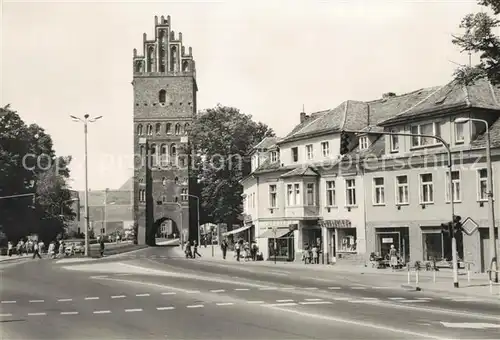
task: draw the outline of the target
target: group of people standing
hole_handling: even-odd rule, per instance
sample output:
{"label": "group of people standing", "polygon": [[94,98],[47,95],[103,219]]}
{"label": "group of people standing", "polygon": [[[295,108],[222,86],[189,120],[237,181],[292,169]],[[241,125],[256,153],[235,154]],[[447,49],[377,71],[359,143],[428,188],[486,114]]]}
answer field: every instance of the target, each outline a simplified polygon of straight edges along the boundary
{"label": "group of people standing", "polygon": [[319,256],[321,252],[321,248],[314,244],[313,245],[309,245],[305,244],[304,251],[302,255],[302,261],[306,264],[319,264]]}

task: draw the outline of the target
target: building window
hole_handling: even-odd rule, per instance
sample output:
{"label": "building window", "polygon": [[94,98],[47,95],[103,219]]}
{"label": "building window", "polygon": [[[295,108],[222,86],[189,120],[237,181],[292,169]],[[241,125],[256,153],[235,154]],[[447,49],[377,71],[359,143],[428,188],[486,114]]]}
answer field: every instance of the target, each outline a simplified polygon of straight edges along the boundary
{"label": "building window", "polygon": [[171,123],[166,123],[166,134],[171,134]]}
{"label": "building window", "polygon": [[273,163],[277,162],[277,153],[276,151],[272,151],[270,155],[271,155],[271,162]]}
{"label": "building window", "polygon": [[348,179],[345,181],[346,185],[346,206],[355,206],[356,204],[356,194],[355,179]]}
{"label": "building window", "polygon": [[[390,151],[393,152],[397,152],[399,149],[399,136],[397,135],[389,135],[390,139]],[[392,133],[396,133],[398,131],[394,130],[391,130]]]}
{"label": "building window", "polygon": [[364,150],[368,148],[369,144],[369,140],[367,136],[363,136],[359,138],[359,146],[360,150]]}
{"label": "building window", "polygon": [[329,144],[329,142],[322,142],[321,145],[323,157],[328,157],[330,153]]}
{"label": "building window", "polygon": [[163,104],[166,102],[166,91],[163,89],[159,91],[159,102]]}
{"label": "building window", "polygon": [[294,162],[298,162],[298,147],[294,147],[292,148],[291,149],[292,157],[292,161]]}
{"label": "building window", "polygon": [[[452,195],[454,203],[455,202],[460,202],[461,200],[460,179],[460,172],[458,171],[452,171],[451,174]],[[446,171],[446,181],[445,185],[446,191],[446,196],[445,198],[447,202],[450,202],[450,173]]]}
{"label": "building window", "polygon": [[376,205],[381,205],[385,204],[385,194],[384,183],[384,179],[383,177],[373,178],[373,204]]}
{"label": "building window", "polygon": [[331,207],[336,206],[335,191],[335,181],[326,181],[326,203],[327,207]]}
{"label": "building window", "polygon": [[478,172],[478,200],[480,201],[484,201],[488,200],[487,184],[488,178],[487,169],[479,169]]}
{"label": "building window", "polygon": [[157,152],[156,154],[157,148],[155,144],[152,144],[151,147],[151,162],[152,166],[157,166]]}
{"label": "building window", "polygon": [[292,206],[293,204],[293,197],[294,195],[293,186],[292,184],[288,184],[287,187],[287,206]]}
{"label": "building window", "polygon": [[177,162],[177,158],[176,147],[175,143],[170,146],[170,163],[172,164],[176,164]]}
{"label": "building window", "polygon": [[443,234],[440,232],[422,232],[423,260],[426,261],[432,261],[434,260],[439,261],[443,259],[445,251],[444,250],[444,245]]}
{"label": "building window", "polygon": [[178,122],[175,126],[174,133],[176,135],[180,135],[181,133],[181,126]]}
{"label": "building window", "polygon": [[188,190],[187,188],[183,188],[181,191],[181,200],[184,201],[188,201],[189,197],[188,194]]}
{"label": "building window", "polygon": [[146,197],[145,190],[139,190],[139,202],[144,202],[146,201]]}
{"label": "building window", "polygon": [[434,199],[433,194],[433,179],[432,174],[428,173],[429,174],[421,174],[420,177],[420,203],[424,204],[428,204],[433,203]]}
{"label": "building window", "polygon": [[[441,137],[440,124],[438,123],[428,123],[426,124],[415,125],[411,127],[411,134],[418,134],[431,135]],[[412,147],[417,147],[431,145],[439,144],[438,140],[434,138],[428,137],[412,136]]]}
{"label": "building window", "polygon": [[307,145],[306,146],[306,154],[307,160],[312,160],[314,155],[313,154],[313,145],[311,144]]}
{"label": "building window", "polygon": [[277,206],[277,185],[269,185],[269,207],[272,208],[276,208]]}
{"label": "building window", "polygon": [[137,135],[143,135],[143,128],[142,124],[139,124],[137,127]]}
{"label": "building window", "polygon": [[160,123],[156,123],[155,130],[155,131],[158,136],[161,132],[161,125]]}
{"label": "building window", "polygon": [[297,206],[301,204],[300,189],[300,184],[296,183],[295,185],[294,183],[295,195],[295,205],[297,205]]}
{"label": "building window", "polygon": [[310,206],[314,206],[316,202],[315,201],[315,184],[313,183],[307,183],[306,190],[306,205]]}
{"label": "building window", "polygon": [[189,123],[185,123],[184,128],[184,133],[187,134],[189,133],[190,125]]}
{"label": "building window", "polygon": [[153,135],[153,128],[151,124],[148,124],[147,127],[147,135],[149,136]]}
{"label": "building window", "polygon": [[162,144],[160,148],[160,163],[162,166],[166,166],[168,163],[167,145],[166,144]]}
{"label": "building window", "polygon": [[455,123],[455,143],[463,143],[465,139],[464,129],[465,125],[465,123]]}
{"label": "building window", "polygon": [[396,201],[398,205],[410,204],[409,203],[409,191],[408,176],[404,175],[401,175],[396,177]]}

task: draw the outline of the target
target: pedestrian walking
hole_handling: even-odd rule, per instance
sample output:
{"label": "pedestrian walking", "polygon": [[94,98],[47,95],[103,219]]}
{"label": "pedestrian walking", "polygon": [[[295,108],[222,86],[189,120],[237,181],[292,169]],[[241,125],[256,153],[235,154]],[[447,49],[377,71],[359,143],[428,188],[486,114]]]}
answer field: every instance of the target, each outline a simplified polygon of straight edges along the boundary
{"label": "pedestrian walking", "polygon": [[48,251],[48,256],[52,259],[54,259],[56,257],[56,253],[55,252],[56,246],[54,241],[53,241],[49,244]]}
{"label": "pedestrian walking", "polygon": [[224,261],[226,258],[227,251],[228,245],[227,241],[225,238],[221,243],[221,248]]}
{"label": "pedestrian walking", "polygon": [[33,254],[32,259],[34,259],[38,256],[39,259],[41,259],[41,256],[39,252],[39,246],[37,242],[34,242],[33,245]]}
{"label": "pedestrian walking", "polygon": [[11,257],[12,255],[13,249],[13,245],[11,241],[9,241],[8,244],[8,256]]}
{"label": "pedestrian walking", "polygon": [[312,254],[313,262],[314,264],[318,264],[319,262],[319,257],[318,248],[315,244],[312,249]]}
{"label": "pedestrian walking", "polygon": [[191,242],[189,241],[187,241],[185,247],[185,252],[186,258],[193,258],[193,256],[191,246]]}
{"label": "pedestrian walking", "polygon": [[101,237],[100,242],[100,256],[103,257],[104,257],[105,245],[104,240],[105,239]]}
{"label": "pedestrian walking", "polygon": [[394,246],[395,245],[391,245],[390,252],[389,250],[390,261],[390,265],[393,272],[396,269],[398,260],[397,259],[397,252]]}
{"label": "pedestrian walking", "polygon": [[194,248],[193,255],[193,259],[194,257],[195,259],[197,254],[200,258],[201,256],[202,255],[198,253],[198,245],[196,240],[194,241],[194,245],[193,250]]}

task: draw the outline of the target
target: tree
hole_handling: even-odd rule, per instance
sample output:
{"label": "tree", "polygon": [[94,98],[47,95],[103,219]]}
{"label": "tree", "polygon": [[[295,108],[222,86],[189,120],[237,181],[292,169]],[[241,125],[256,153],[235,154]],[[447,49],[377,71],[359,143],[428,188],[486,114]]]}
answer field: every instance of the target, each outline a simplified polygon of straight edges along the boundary
{"label": "tree", "polygon": [[480,61],[478,65],[463,66],[457,69],[454,76],[463,84],[469,84],[481,78],[488,78],[493,85],[500,85],[500,37],[494,33],[499,26],[500,22],[497,17],[500,13],[500,0],[480,0],[478,5],[489,7],[493,12],[493,16],[483,12],[467,15],[461,20],[460,28],[464,30],[463,35],[454,36],[452,42],[461,48],[463,52],[474,53],[480,53]]}
{"label": "tree", "polygon": [[191,147],[195,150],[189,150],[190,154],[195,154],[193,162],[194,166],[191,174],[192,192],[199,197],[202,210],[200,214],[201,224],[209,222],[216,223],[226,223],[231,231],[231,226],[239,222],[239,217],[242,211],[242,197],[243,189],[239,181],[248,173],[250,163],[248,157],[252,147],[268,136],[274,136],[273,130],[263,123],[254,122],[251,115],[243,114],[236,108],[219,105],[212,109],[208,109],[199,116],[194,123],[190,132]]}
{"label": "tree", "polygon": [[41,239],[50,240],[64,230],[64,223],[59,215],[62,208],[70,217],[75,215],[71,210],[70,202],[64,202],[70,198],[70,192],[66,184],[69,174],[67,167],[71,159],[67,157],[56,157],[54,152],[52,139],[41,127],[35,124],[27,126],[17,113],[8,105],[0,109],[0,196],[5,196],[35,193],[35,202],[32,196],[28,196],[8,199],[0,199],[0,224],[9,239],[14,240],[27,236],[31,233],[37,233]]}

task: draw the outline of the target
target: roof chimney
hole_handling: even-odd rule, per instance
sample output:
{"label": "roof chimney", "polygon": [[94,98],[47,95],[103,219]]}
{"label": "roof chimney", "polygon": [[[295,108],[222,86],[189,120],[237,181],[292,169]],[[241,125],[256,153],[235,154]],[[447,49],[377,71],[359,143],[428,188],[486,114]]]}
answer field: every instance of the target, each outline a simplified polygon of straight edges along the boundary
{"label": "roof chimney", "polygon": [[300,123],[302,123],[310,116],[307,116],[305,112],[301,112],[300,115]]}

